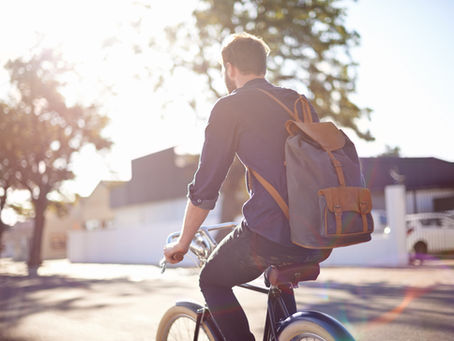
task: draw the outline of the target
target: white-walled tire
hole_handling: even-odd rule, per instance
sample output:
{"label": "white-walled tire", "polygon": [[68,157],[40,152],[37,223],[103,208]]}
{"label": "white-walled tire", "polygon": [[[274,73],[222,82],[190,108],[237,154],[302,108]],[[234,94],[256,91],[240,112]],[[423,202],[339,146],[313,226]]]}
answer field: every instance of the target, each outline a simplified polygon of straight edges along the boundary
{"label": "white-walled tire", "polygon": [[278,336],[278,341],[354,341],[354,339],[349,333],[338,321],[327,315],[319,312],[307,311],[309,312],[300,312],[293,315],[287,320],[279,331]]}
{"label": "white-walled tire", "polygon": [[[159,324],[156,336],[156,341],[193,341],[195,329],[197,318],[197,310],[202,307],[190,302],[181,302],[167,310],[167,311],[163,316]],[[216,341],[212,324],[209,322],[202,322],[199,332],[198,340],[203,341]]]}

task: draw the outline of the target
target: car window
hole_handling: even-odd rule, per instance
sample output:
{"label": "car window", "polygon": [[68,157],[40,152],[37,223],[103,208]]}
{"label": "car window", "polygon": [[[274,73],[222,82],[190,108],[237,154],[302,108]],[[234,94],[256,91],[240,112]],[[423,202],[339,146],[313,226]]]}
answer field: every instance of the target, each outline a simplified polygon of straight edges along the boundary
{"label": "car window", "polygon": [[450,229],[454,230],[454,220],[450,218],[445,218],[443,222],[444,227]]}
{"label": "car window", "polygon": [[427,218],[425,219],[421,219],[420,222],[423,228],[426,227],[435,227],[433,226],[441,227],[442,225],[441,219],[439,218]]}

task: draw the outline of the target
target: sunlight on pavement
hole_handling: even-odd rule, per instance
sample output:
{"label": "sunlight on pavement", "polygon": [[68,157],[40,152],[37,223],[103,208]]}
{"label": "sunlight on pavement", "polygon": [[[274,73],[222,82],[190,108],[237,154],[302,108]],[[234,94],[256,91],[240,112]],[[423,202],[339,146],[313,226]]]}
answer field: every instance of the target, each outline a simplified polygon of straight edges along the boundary
{"label": "sunlight on pavement", "polygon": [[[123,278],[133,282],[140,282],[146,280],[164,278],[169,279],[198,273],[198,269],[188,268],[172,268],[167,270],[165,274],[161,274],[161,270],[158,266],[150,265],[122,264],[77,263],[72,263],[66,259],[60,260],[52,260],[44,261],[38,272],[40,276],[60,276],[83,279],[96,279],[98,280]],[[15,262],[8,259],[0,259],[0,274],[8,275],[27,276],[27,267],[25,262]]]}

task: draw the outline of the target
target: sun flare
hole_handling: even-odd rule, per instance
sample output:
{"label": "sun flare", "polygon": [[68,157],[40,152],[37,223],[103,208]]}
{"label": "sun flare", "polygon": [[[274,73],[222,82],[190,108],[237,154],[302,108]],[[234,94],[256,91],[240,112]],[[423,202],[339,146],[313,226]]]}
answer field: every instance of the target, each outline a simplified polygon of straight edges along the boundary
{"label": "sun flare", "polygon": [[[102,158],[88,148],[74,157],[73,168],[77,178],[75,183],[68,185],[68,191],[88,195],[100,179],[127,179],[130,174],[130,160],[175,145],[184,145],[183,150],[195,151],[199,149],[203,135],[203,122],[199,122],[190,111],[183,98],[187,85],[196,83],[190,75],[178,74],[170,82],[176,96],[167,98],[153,90],[155,69],[169,67],[172,61],[165,53],[165,27],[188,19],[196,1],[126,1],[44,0],[40,1],[18,0],[2,6],[9,13],[0,24],[0,38],[5,48],[0,53],[0,63],[4,64],[7,60],[29,55],[35,46],[59,49],[65,60],[73,64],[79,77],[70,79],[63,92],[68,103],[81,103],[101,102],[101,109],[111,120],[104,133],[115,142],[110,153]],[[105,97],[100,97],[104,87],[109,87],[113,93]],[[6,74],[0,73],[0,78],[6,78]],[[0,97],[4,89],[0,85]],[[5,33],[15,31],[14,35]],[[152,38],[154,45],[149,44]]]}

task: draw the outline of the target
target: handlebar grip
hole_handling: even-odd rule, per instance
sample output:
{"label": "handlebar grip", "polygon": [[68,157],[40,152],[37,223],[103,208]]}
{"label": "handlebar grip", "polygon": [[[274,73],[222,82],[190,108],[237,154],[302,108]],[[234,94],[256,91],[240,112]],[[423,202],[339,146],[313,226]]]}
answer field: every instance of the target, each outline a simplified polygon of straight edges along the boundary
{"label": "handlebar grip", "polygon": [[184,254],[182,253],[177,253],[173,255],[172,258],[177,261],[182,261],[184,257]]}

